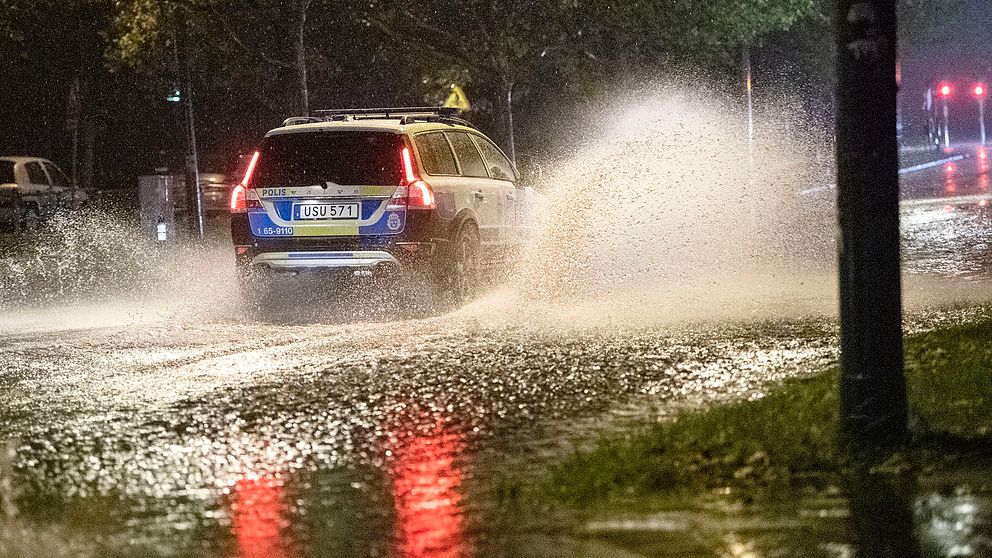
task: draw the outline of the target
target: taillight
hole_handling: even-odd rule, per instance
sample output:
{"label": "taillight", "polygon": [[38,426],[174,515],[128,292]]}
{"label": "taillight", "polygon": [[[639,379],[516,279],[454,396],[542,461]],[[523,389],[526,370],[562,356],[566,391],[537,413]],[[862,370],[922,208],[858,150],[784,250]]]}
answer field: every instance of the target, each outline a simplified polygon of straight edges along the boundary
{"label": "taillight", "polygon": [[247,211],[246,192],[246,188],[243,184],[239,184],[234,187],[231,195],[230,208],[232,213],[243,213]]}
{"label": "taillight", "polygon": [[245,175],[240,185],[247,188],[260,156],[260,154],[257,150],[253,155],[251,159]]}
{"label": "taillight", "polygon": [[404,147],[402,151],[402,162],[405,180],[408,184],[418,180],[413,168],[411,153],[408,147]]}
{"label": "taillight", "polygon": [[429,185],[423,181],[418,180],[408,185],[407,208],[422,209],[432,209],[436,208],[435,196]]}
{"label": "taillight", "polygon": [[403,147],[401,155],[404,183],[398,190],[392,203],[404,203],[398,198],[403,198],[408,209],[436,209],[436,201],[435,196],[429,184],[417,178],[413,165],[411,153],[408,147]]}
{"label": "taillight", "polygon": [[255,151],[252,156],[244,176],[240,184],[236,185],[231,194],[230,207],[232,213],[245,213],[249,205],[255,207],[259,205],[258,200],[251,200],[255,203],[249,204],[247,197],[247,190],[260,156],[259,152]]}

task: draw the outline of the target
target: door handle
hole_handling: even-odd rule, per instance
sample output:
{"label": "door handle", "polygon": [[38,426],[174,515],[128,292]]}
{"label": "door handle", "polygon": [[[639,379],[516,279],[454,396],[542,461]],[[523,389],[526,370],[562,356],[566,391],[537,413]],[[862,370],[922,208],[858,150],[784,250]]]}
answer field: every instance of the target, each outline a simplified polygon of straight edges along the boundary
{"label": "door handle", "polygon": [[484,193],[480,190],[473,192],[475,198],[481,201],[485,199],[485,197]]}

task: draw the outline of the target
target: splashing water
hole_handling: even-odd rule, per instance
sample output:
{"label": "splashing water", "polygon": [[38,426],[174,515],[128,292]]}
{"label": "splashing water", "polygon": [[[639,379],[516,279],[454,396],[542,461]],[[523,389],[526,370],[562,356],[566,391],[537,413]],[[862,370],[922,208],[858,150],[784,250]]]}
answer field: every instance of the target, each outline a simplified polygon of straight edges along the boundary
{"label": "splashing water", "polygon": [[800,198],[800,191],[831,176],[831,148],[825,140],[824,127],[805,121],[784,105],[759,116],[757,128],[763,132],[750,150],[743,129],[746,116],[729,101],[715,95],[669,87],[633,95],[639,102],[597,110],[592,123],[579,127],[590,131],[579,152],[563,161],[543,189],[547,196],[535,240],[524,253],[513,285],[494,296],[530,307],[527,301],[550,302],[567,316],[625,321],[752,315],[766,311],[822,311],[833,306],[833,238],[829,209]]}
{"label": "splashing water", "polygon": [[141,237],[136,221],[124,212],[97,208],[87,208],[82,210],[57,214],[33,237],[16,235],[6,236],[0,256],[0,310],[7,325],[19,326],[26,320],[40,327],[90,327],[117,323],[159,319],[174,315],[213,313],[234,301],[232,256],[228,247],[207,246],[177,249],[161,247]]}
{"label": "splashing water", "polygon": [[[755,319],[835,314],[837,308],[833,202],[829,193],[818,198],[800,195],[805,190],[833,182],[833,151],[829,124],[813,120],[789,102],[763,103],[764,109],[756,115],[756,140],[749,146],[744,128],[746,116],[737,100],[701,89],[698,82],[689,87],[666,85],[611,96],[569,131],[579,147],[556,160],[555,170],[535,186],[542,194],[535,231],[508,279],[477,301],[448,317],[456,322],[536,324],[591,327],[664,324],[700,320]],[[239,305],[230,246],[225,242],[211,246],[163,250],[138,236],[136,223],[114,212],[91,210],[57,217],[36,242],[0,252],[0,311],[37,304],[61,305],[66,302],[95,301],[111,323],[124,313],[132,322],[137,314],[151,320],[177,316],[238,321],[244,316]],[[907,299],[925,306],[978,298],[972,289],[934,287],[936,278],[907,284]],[[317,322],[326,318],[333,296],[297,301]],[[93,324],[93,306],[82,309],[84,326]],[[398,315],[382,311],[374,319],[398,319]],[[366,321],[368,316],[356,312],[352,319]]]}

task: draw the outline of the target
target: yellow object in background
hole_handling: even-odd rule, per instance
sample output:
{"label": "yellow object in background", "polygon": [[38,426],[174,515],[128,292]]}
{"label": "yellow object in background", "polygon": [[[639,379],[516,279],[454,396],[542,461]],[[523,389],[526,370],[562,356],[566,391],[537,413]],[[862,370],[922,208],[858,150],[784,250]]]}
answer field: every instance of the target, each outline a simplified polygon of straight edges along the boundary
{"label": "yellow object in background", "polygon": [[452,89],[451,92],[445,101],[443,105],[445,107],[457,108],[463,111],[468,111],[471,107],[470,103],[462,88],[456,85],[452,85]]}

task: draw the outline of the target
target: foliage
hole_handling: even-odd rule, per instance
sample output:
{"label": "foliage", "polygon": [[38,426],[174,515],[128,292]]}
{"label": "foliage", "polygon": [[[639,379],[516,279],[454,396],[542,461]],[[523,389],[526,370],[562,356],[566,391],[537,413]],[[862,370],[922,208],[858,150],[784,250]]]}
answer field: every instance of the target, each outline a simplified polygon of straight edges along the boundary
{"label": "foliage", "polygon": [[[577,451],[553,469],[547,488],[561,500],[575,504],[587,504],[609,497],[631,494],[645,495],[731,486],[757,494],[774,494],[773,488],[798,488],[838,481],[846,463],[835,447],[838,410],[837,370],[833,369],[811,378],[788,381],[761,399],[719,406],[708,410],[685,414],[673,422],[648,427],[626,438],[599,440],[591,450]],[[910,406],[918,424],[915,434],[921,438],[935,432],[966,438],[988,436],[992,431],[992,382],[987,371],[992,368],[992,351],[985,342],[992,333],[992,319],[987,317],[976,323],[922,333],[907,340],[906,356]]]}
{"label": "foliage", "polygon": [[837,396],[834,374],[826,374],[812,379],[790,381],[764,398],[683,415],[676,422],[650,428],[624,440],[602,441],[590,452],[578,452],[552,471],[551,485],[557,496],[570,502],[585,502],[612,494],[639,493],[734,486],[742,488],[788,483],[797,478],[807,481],[827,478],[840,471],[840,462],[834,457]]}

